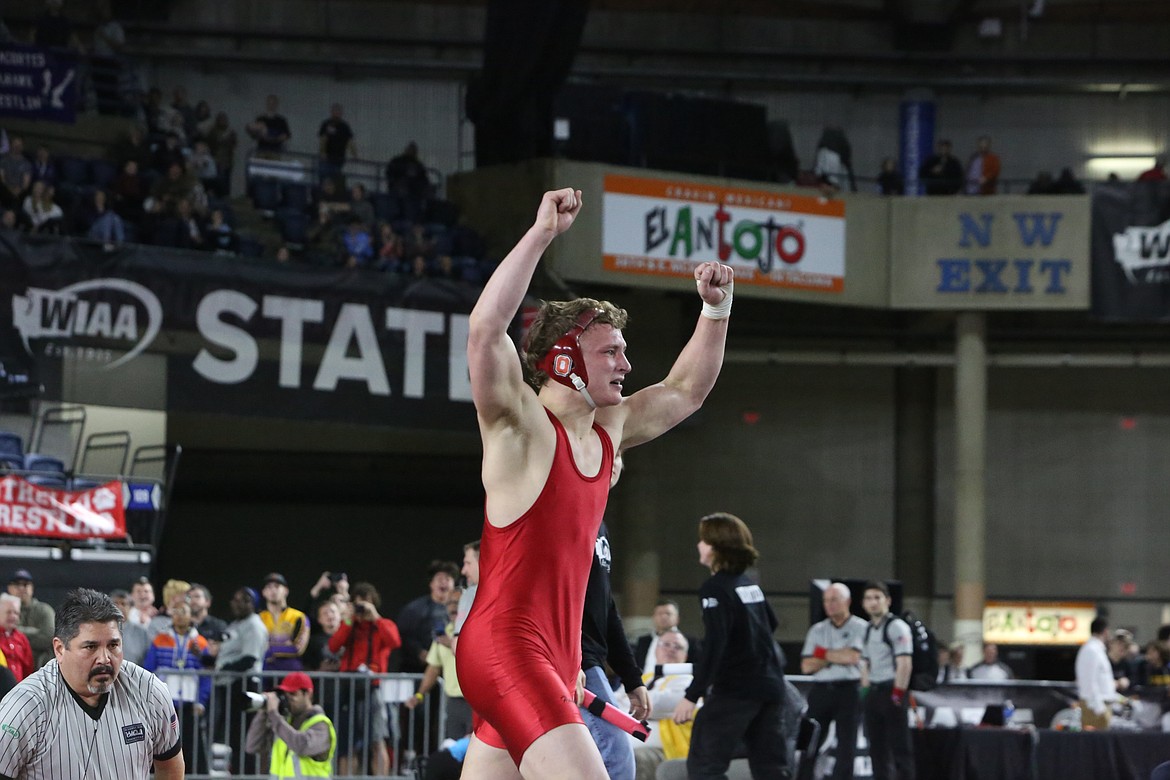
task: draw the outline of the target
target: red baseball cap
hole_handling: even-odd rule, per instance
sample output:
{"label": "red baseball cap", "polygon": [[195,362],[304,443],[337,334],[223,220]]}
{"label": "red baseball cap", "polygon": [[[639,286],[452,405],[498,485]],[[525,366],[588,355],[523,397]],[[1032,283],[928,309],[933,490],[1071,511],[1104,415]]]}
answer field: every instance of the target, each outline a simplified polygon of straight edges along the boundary
{"label": "red baseball cap", "polygon": [[305,672],[292,672],[283,678],[283,679],[276,687],[280,690],[287,692],[306,691],[313,692],[314,688],[312,679]]}

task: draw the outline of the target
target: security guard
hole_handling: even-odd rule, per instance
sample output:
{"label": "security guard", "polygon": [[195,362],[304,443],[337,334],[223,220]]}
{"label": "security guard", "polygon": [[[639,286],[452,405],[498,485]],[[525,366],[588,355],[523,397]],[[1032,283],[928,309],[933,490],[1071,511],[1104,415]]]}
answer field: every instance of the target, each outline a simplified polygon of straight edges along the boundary
{"label": "security guard", "polygon": [[287,717],[282,716],[280,698],[276,692],[266,692],[267,706],[255,716],[249,727],[246,743],[246,751],[261,754],[271,750],[269,773],[270,778],[332,777],[333,761],[336,750],[336,733],[333,725],[320,706],[312,704],[313,683],[310,677],[301,671],[288,674],[276,687],[278,691],[284,692],[288,711]]}

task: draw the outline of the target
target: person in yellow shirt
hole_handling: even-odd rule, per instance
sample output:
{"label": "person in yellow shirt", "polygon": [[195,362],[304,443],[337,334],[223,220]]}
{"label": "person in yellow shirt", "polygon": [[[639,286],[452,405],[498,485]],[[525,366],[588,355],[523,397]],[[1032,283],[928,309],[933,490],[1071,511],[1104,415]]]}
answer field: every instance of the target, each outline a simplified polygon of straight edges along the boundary
{"label": "person in yellow shirt", "polygon": [[308,646],[310,635],[309,619],[302,611],[288,607],[289,586],[283,575],[273,572],[265,578],[262,595],[267,607],[259,613],[269,636],[269,642],[264,661],[264,670],[299,671],[303,669],[301,658]]}
{"label": "person in yellow shirt", "polygon": [[418,692],[404,704],[411,710],[424,701],[441,676],[447,700],[445,737],[458,741],[472,731],[472,711],[464,698],[458,682],[454,653],[451,644],[462,591],[456,588],[447,595],[446,604],[449,622],[445,630],[445,636],[432,642],[426,658],[427,664]]}
{"label": "person in yellow shirt", "polygon": [[246,751],[263,755],[270,751],[269,777],[277,779],[313,777],[332,778],[333,759],[336,752],[337,740],[335,728],[320,706],[313,704],[313,682],[305,672],[294,672],[285,676],[276,688],[280,693],[270,691],[265,693],[266,705],[251,721],[246,740]]}

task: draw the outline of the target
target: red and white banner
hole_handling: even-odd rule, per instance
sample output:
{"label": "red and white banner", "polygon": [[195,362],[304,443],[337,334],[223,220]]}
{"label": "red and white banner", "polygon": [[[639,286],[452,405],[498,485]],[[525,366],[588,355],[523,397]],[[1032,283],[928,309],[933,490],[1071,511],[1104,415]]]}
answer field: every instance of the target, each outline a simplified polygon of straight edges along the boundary
{"label": "red and white banner", "polygon": [[38,486],[18,476],[6,476],[0,479],[0,534],[68,539],[121,538],[126,536],[122,485],[116,480],[88,490],[70,491]]}

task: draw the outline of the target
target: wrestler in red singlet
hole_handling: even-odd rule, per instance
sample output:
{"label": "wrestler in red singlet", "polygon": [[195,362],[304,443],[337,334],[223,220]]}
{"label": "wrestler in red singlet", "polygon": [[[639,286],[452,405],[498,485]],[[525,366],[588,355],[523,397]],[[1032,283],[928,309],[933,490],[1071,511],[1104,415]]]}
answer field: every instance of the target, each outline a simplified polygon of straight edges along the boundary
{"label": "wrestler in red singlet", "polygon": [[585,478],[577,468],[563,426],[546,408],[556,433],[556,447],[548,479],[534,504],[516,521],[502,529],[485,520],[480,553],[480,580],[474,604],[460,634],[457,652],[460,687],[476,715],[475,736],[491,747],[506,748],[518,767],[527,748],[541,735],[561,725],[583,722],[574,698],[581,658],[581,627],[584,598],[597,533],[606,504],[614,453],[608,434],[597,424],[592,425],[602,444],[602,459],[598,475]]}

